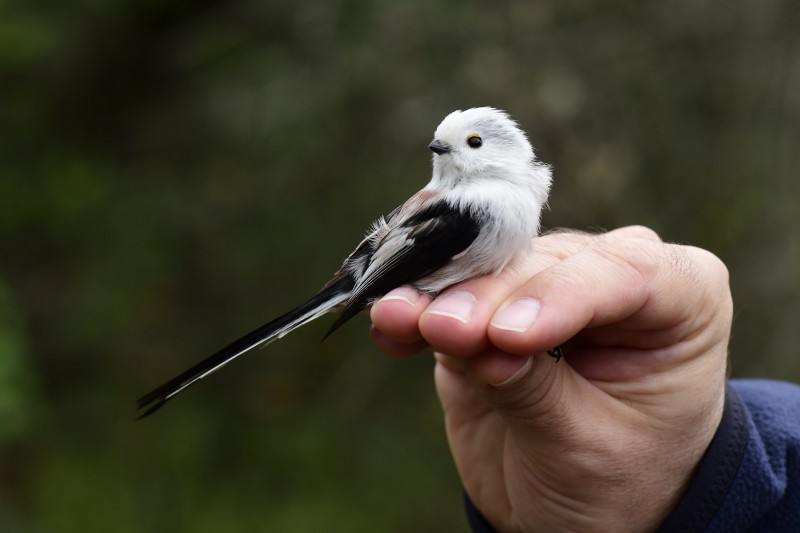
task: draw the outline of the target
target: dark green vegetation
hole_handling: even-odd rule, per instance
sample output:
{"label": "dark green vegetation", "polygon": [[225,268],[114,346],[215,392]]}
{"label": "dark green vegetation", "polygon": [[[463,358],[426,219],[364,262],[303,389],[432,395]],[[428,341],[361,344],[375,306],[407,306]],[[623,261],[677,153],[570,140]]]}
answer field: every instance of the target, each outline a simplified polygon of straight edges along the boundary
{"label": "dark green vegetation", "polygon": [[557,2],[236,1],[124,0],[45,3],[11,0],[0,3],[0,530],[61,532],[220,531],[433,531],[463,525],[459,484],[448,455],[432,381],[430,356],[397,362],[378,353],[367,340],[368,319],[356,320],[320,345],[325,319],[226,368],[144,422],[134,423],[134,399],[225,343],[305,299],[328,279],[374,217],[393,208],[428,180],[432,129],[452,109],[484,104],[507,109],[528,131],[541,158],[555,166],[555,183],[544,225],[594,229],[647,223],[667,239],[702,246],[721,256],[730,267],[737,312],[731,351],[733,374],[800,380],[800,3],[785,1]]}

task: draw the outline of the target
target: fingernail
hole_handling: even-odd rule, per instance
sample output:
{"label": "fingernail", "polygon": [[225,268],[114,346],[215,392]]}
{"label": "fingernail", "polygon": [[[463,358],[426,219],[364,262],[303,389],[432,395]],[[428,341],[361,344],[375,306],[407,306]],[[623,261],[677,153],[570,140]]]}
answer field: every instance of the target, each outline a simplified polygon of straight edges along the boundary
{"label": "fingernail", "polygon": [[528,356],[522,366],[510,377],[500,383],[492,384],[492,386],[496,388],[500,388],[508,386],[513,384],[521,380],[530,370],[533,365],[534,361],[533,356]]}
{"label": "fingernail", "polygon": [[530,328],[536,320],[541,306],[540,302],[536,299],[525,297],[517,300],[496,312],[491,321],[492,326],[499,329],[517,332],[523,332]]}
{"label": "fingernail", "polygon": [[471,318],[472,312],[476,299],[471,293],[464,291],[456,291],[441,296],[435,299],[426,309],[425,314],[433,314],[453,318],[465,324],[469,322]]}
{"label": "fingernail", "polygon": [[391,291],[382,297],[380,301],[391,300],[399,300],[407,303],[414,308],[420,297],[420,292],[408,286],[402,286]]}

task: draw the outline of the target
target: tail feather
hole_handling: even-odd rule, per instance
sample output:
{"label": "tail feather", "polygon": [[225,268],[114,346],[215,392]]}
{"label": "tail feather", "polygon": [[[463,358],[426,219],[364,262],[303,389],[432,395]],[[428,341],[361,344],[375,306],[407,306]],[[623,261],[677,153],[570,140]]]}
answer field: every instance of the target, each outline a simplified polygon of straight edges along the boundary
{"label": "tail feather", "polygon": [[264,345],[321,316],[347,300],[349,291],[352,287],[352,281],[348,276],[329,286],[300,306],[269,322],[227,345],[199,363],[140,398],[137,402],[137,410],[146,409],[137,419],[145,418],[158,410],[170,399],[190,386],[257,346]]}

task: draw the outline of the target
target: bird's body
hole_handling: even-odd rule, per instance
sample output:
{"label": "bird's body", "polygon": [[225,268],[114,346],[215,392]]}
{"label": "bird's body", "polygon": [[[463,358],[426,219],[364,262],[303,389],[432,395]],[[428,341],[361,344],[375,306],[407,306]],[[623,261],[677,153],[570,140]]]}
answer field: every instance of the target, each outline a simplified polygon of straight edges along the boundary
{"label": "bird's body", "polygon": [[386,217],[379,218],[329,283],[304,304],[232,343],[140,399],[137,407],[147,410],[140,416],[148,416],[181,391],[254,347],[265,344],[334,309],[342,312],[329,330],[328,334],[394,288],[408,284],[434,296],[456,282],[499,271],[518,253],[526,249],[538,232],[541,209],[545,205],[551,181],[550,169],[535,158],[532,148],[524,134],[504,112],[486,107],[453,112],[440,124],[429,147],[434,153],[432,180],[427,185]]}

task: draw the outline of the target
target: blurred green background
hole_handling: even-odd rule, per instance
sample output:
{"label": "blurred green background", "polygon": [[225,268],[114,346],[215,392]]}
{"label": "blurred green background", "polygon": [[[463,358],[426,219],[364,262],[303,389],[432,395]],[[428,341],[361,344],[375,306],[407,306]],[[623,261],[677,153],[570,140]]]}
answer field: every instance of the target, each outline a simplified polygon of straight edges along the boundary
{"label": "blurred green background", "polygon": [[527,129],[541,158],[555,167],[555,182],[544,226],[596,229],[635,223],[650,225],[667,240],[690,243],[715,252],[730,266],[736,311],[731,350],[733,375],[800,380],[800,4],[788,0],[627,2],[304,1],[118,0],[67,2],[0,0],[0,532],[215,531],[429,531],[464,529],[460,488],[447,448],[431,377],[431,356],[396,362],[377,352],[367,340],[368,319],[360,318],[320,345],[325,319],[227,368],[144,422],[133,422],[135,398],[215,349],[309,296],[325,282],[375,217],[390,210],[427,181],[431,162],[426,145],[439,121],[453,109],[489,104],[507,110]]}

